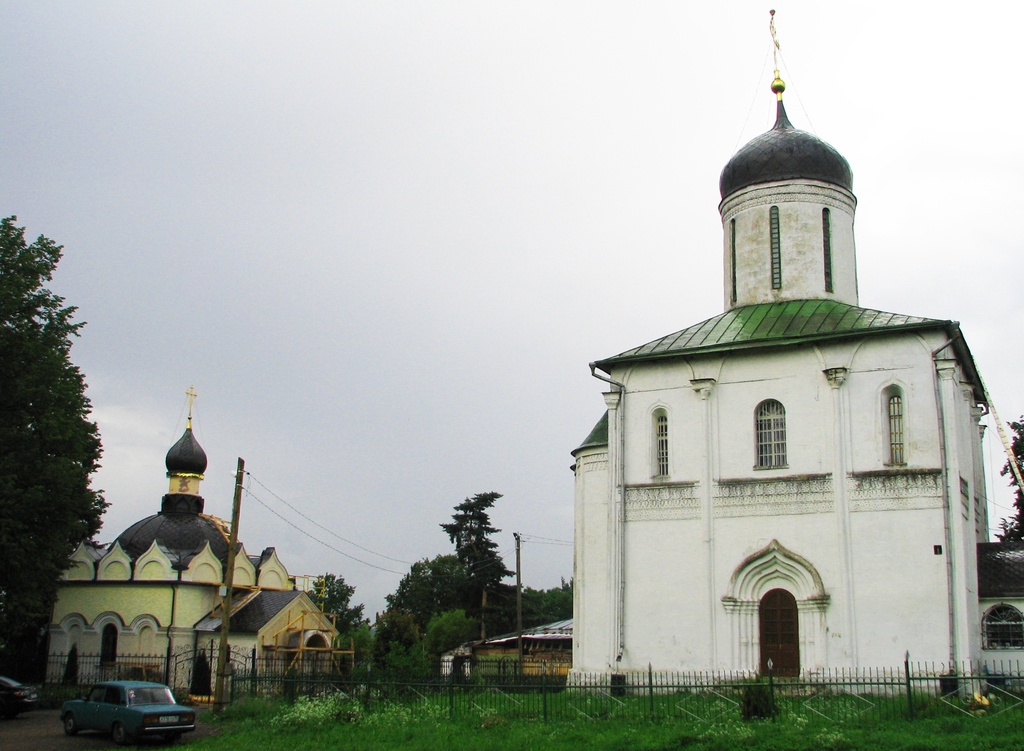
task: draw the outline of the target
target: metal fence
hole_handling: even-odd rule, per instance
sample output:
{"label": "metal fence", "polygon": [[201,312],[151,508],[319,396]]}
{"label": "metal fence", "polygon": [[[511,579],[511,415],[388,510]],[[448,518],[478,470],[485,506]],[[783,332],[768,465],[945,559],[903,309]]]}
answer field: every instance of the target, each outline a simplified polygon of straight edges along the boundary
{"label": "metal fence", "polygon": [[368,714],[393,705],[417,705],[452,719],[496,715],[509,719],[573,720],[622,719],[633,721],[675,720],[699,724],[755,718],[795,718],[831,722],[877,722],[885,719],[964,715],[981,719],[1020,709],[1024,703],[1024,673],[1021,664],[949,666],[906,663],[897,669],[819,671],[792,678],[740,673],[666,673],[653,670],[619,673],[524,676],[462,675],[451,670],[447,675],[403,677],[365,670],[348,675],[320,675],[307,671],[236,671],[231,686],[232,701],[249,696],[294,700],[298,697],[337,693]]}
{"label": "metal fence", "polygon": [[[276,656],[258,656],[254,650],[231,650],[230,700],[253,697],[295,700],[301,697],[335,694],[367,714],[398,705],[423,708],[452,719],[496,715],[509,719],[575,720],[582,719],[672,720],[700,724],[760,717],[795,718],[833,722],[876,722],[887,719],[961,714],[981,719],[1024,709],[1024,664],[1017,662],[975,663],[957,665],[910,663],[891,669],[814,671],[791,678],[733,672],[703,672],[689,673],[646,671],[588,674],[541,670],[539,675],[521,675],[514,664],[483,663],[461,666],[426,664],[402,674],[383,672],[370,665],[340,668],[337,662],[313,659],[302,661]],[[50,656],[42,696],[51,703],[81,695],[92,682],[119,679],[153,680],[169,684],[182,700],[201,701],[209,694],[211,677],[216,674],[216,654],[212,648],[199,647],[152,655],[119,655],[115,661],[104,662],[99,655]]]}
{"label": "metal fence", "polygon": [[[199,700],[210,693],[209,685],[217,669],[217,654],[213,645],[182,648],[155,654],[119,654],[113,659],[107,659],[98,654],[48,655],[41,695],[48,704],[55,704],[80,696],[94,683],[111,680],[139,680],[159,682],[169,685],[180,698],[192,697]],[[234,670],[249,663],[251,652],[232,647],[228,655]]]}

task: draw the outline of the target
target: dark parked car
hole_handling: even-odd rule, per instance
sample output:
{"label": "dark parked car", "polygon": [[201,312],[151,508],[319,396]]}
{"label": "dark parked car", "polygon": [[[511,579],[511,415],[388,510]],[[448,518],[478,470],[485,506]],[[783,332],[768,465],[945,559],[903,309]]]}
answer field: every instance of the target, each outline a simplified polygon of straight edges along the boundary
{"label": "dark parked car", "polygon": [[38,689],[34,686],[24,685],[10,678],[0,676],[0,713],[6,718],[11,719],[21,712],[35,709],[38,703]]}
{"label": "dark parked car", "polygon": [[195,731],[195,711],[177,704],[170,689],[164,684],[136,681],[111,681],[96,684],[83,699],[65,702],[60,715],[67,735],[74,735],[80,730],[95,730],[111,733],[114,742],[123,745],[141,737],[159,735],[170,741],[178,740],[182,733]]}

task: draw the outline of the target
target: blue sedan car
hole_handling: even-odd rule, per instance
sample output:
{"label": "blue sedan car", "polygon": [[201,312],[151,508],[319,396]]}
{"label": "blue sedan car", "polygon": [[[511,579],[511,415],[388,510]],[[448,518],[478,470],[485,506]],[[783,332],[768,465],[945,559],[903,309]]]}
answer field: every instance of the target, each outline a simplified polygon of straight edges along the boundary
{"label": "blue sedan car", "polygon": [[176,740],[184,733],[195,730],[195,711],[177,704],[170,689],[164,684],[136,681],[111,681],[96,684],[83,699],[65,702],[60,715],[67,735],[74,735],[80,730],[96,730],[110,733],[116,743],[123,745],[142,737],[161,736],[169,742]]}

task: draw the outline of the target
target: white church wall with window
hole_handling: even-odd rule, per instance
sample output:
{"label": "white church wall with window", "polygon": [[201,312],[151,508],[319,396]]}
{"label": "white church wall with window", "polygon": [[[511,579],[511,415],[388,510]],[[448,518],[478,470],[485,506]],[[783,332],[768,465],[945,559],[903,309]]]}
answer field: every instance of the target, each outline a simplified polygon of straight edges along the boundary
{"label": "white church wall with window", "polygon": [[[777,126],[739,151],[721,177],[725,312],[593,365],[621,387],[601,383],[610,417],[604,446],[583,445],[576,451],[576,538],[574,671],[757,669],[765,656],[759,624],[762,608],[780,623],[798,624],[796,669],[803,673],[829,669],[899,665],[908,649],[916,660],[976,660],[982,655],[976,545],[982,538],[973,502],[960,509],[961,477],[971,497],[985,497],[978,424],[984,392],[957,324],[858,307],[851,171],[838,152],[806,132],[794,130],[779,102]],[[758,408],[770,403],[784,407],[784,461],[773,423],[771,460],[758,459]],[[668,413],[670,477],[664,482],[655,475],[655,417],[660,407]],[[820,170],[808,178],[770,172],[794,153],[818,154]],[[898,387],[903,455],[893,462],[894,437],[886,400]],[[777,285],[772,284],[772,207],[777,208]],[[831,291],[827,290],[826,261],[831,262]]]}

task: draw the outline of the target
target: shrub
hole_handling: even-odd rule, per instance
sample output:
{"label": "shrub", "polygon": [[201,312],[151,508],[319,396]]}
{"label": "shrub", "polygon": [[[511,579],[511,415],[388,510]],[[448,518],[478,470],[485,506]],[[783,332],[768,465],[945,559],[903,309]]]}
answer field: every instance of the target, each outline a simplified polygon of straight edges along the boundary
{"label": "shrub", "polygon": [[67,659],[62,679],[62,684],[67,685],[77,685],[79,676],[78,653],[77,644],[73,644],[67,656]]}
{"label": "shrub", "polygon": [[742,692],[740,708],[743,720],[760,719],[769,719],[775,717],[778,713],[778,708],[775,703],[773,693],[770,686],[759,681],[745,685]]}
{"label": "shrub", "polygon": [[205,653],[205,651],[199,651],[195,659],[193,668],[192,679],[190,685],[190,694],[198,696],[208,696],[212,694],[211,685],[211,669]]}

